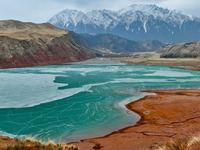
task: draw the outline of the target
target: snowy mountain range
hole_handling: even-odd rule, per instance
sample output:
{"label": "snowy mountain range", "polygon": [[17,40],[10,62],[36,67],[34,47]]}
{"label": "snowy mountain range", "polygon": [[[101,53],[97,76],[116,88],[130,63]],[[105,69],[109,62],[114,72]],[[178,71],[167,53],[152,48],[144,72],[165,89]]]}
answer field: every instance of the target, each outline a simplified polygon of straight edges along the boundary
{"label": "snowy mountain range", "polygon": [[95,10],[85,13],[81,11],[75,10],[71,10],[67,9],[57,14],[48,21],[50,23],[60,28],[67,29],[79,33],[91,33],[95,34],[102,33],[107,33],[117,35],[128,39],[137,41],[153,39],[163,41],[161,42],[175,43],[180,42],[200,40],[200,19],[195,17],[190,16],[174,10],[170,10],[159,7],[155,5],[151,5],[143,4],[137,5],[135,4],[123,9],[118,11],[106,10]]}

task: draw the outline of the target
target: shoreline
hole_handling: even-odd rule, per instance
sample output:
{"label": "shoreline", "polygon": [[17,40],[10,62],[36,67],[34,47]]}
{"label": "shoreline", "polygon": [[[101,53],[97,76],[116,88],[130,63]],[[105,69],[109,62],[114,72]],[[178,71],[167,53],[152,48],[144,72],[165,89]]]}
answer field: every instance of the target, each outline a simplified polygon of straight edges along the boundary
{"label": "shoreline", "polygon": [[[200,100],[199,102],[200,94],[200,90],[190,89],[177,89],[175,90],[146,90],[141,92],[155,93],[158,95],[148,95],[126,105],[126,108],[138,114],[140,118],[136,124],[114,131],[106,135],[105,136],[87,139],[84,139],[79,142],[66,143],[68,145],[74,145],[82,150],[92,150],[95,145],[99,145],[102,150],[154,150],[160,146],[174,139],[185,138],[189,138],[195,136],[200,135]],[[19,144],[24,142],[19,140],[0,136],[0,149],[3,145],[6,149],[5,143],[8,143],[7,146],[14,144]],[[23,141],[28,145],[31,145],[27,141]]]}
{"label": "shoreline", "polygon": [[[66,144],[72,144],[82,142],[89,139],[104,138],[119,132],[123,131],[125,129],[132,128],[130,127],[137,126],[140,121],[142,118],[140,114],[130,108],[130,104],[135,102],[138,101],[139,101],[147,96],[153,95],[157,95],[155,94],[157,93],[151,92],[151,90],[145,90],[144,91],[140,91],[141,93],[144,92],[149,94],[145,94],[142,98],[136,99],[135,100],[128,103],[124,105],[124,107],[126,110],[127,112],[127,110],[133,113],[134,113],[139,116],[138,122],[137,120],[135,124],[123,127],[114,131],[111,131],[110,133],[100,136],[96,136],[96,137],[81,139],[80,141],[70,142]],[[152,90],[153,91],[154,91],[156,90]]]}
{"label": "shoreline", "polygon": [[[179,89],[173,90],[174,89],[169,90],[150,90],[140,91],[143,92],[148,92],[149,94],[144,97],[137,100],[129,103],[125,105],[126,108],[131,111],[139,115],[140,117],[136,124],[132,125],[126,127],[110,133],[103,136],[86,139],[80,140],[80,142],[71,142],[67,144],[72,144],[77,146],[81,148],[81,150],[92,150],[96,143],[101,145],[103,149],[110,150],[112,150],[113,149],[112,145],[112,142],[117,141],[123,145],[123,143],[125,143],[124,145],[128,145],[128,147],[120,147],[120,145],[115,145],[118,147],[114,149],[118,150],[124,149],[128,149],[132,150],[131,144],[127,143],[127,141],[123,142],[123,138],[117,140],[114,136],[118,135],[119,134],[123,134],[129,132],[126,130],[132,130],[132,128],[137,128],[143,125],[147,125],[144,114],[137,110],[132,108],[132,105],[135,105],[135,103],[140,103],[145,100],[146,97],[157,96],[162,95],[162,92],[160,91],[166,91],[169,93],[173,92],[174,91],[181,91],[181,93],[186,93],[185,95],[183,94],[182,96],[188,96],[187,91],[199,91],[196,93],[200,94],[200,90],[194,90],[196,89],[191,90],[187,89]],[[158,139],[156,141],[152,142],[147,146],[141,149],[141,147],[138,148],[142,150],[151,147],[151,149],[161,145],[165,143],[170,140],[163,140],[163,142],[159,142],[162,140]],[[137,142],[141,144],[143,146],[145,142],[143,137],[140,141],[137,141],[138,140],[132,138],[132,136],[130,136],[128,141],[136,140]],[[178,69],[183,69],[200,71],[199,65],[197,65],[196,68],[193,66],[195,68],[190,69],[186,66],[181,66],[184,68],[180,68]],[[147,65],[140,62],[138,62],[142,64],[138,64],[134,62],[127,62],[130,60],[125,61],[121,60],[119,61],[135,65]],[[179,68],[178,67],[164,64],[161,66],[166,66],[175,68]],[[111,136],[112,137],[111,142],[105,142],[109,137],[109,141]],[[151,93],[155,93],[158,95],[151,95]],[[161,135],[159,137],[164,137],[167,135]],[[139,134],[139,132],[134,132],[134,134]],[[149,59],[151,60],[144,62],[146,63],[153,60]],[[117,58],[117,60],[121,59],[122,58]],[[154,65],[158,65],[158,63],[157,61],[157,63]],[[174,93],[175,96],[178,93]],[[141,133],[145,135],[145,133],[142,133],[141,131]],[[151,141],[151,139],[147,139],[150,141]],[[199,118],[200,118],[200,114],[199,113]],[[168,135],[170,138],[171,139],[170,135]],[[199,60],[196,62],[200,62]],[[162,63],[162,61],[159,62],[160,63]],[[199,119],[199,124],[200,122],[200,120]],[[149,64],[152,65],[154,64]],[[1,141],[1,137],[0,139]]]}
{"label": "shoreline", "polygon": [[[140,149],[155,148],[162,145],[171,140],[171,138],[178,138],[182,137],[184,138],[188,138],[188,134],[191,136],[195,136],[200,126],[192,126],[192,132],[187,134],[181,132],[180,127],[176,127],[170,131],[169,126],[174,127],[171,126],[178,124],[183,124],[184,128],[182,129],[187,130],[187,126],[191,126],[187,123],[187,120],[194,119],[187,116],[188,112],[184,109],[188,109],[187,105],[191,105],[196,108],[199,104],[200,107],[200,102],[198,102],[198,97],[200,97],[200,90],[176,89],[178,90],[149,90],[143,92],[155,93],[158,95],[148,95],[136,101],[130,103],[126,105],[128,109],[140,115],[140,120],[134,125],[126,127],[110,133],[102,137],[93,138],[89,139],[81,140],[80,142],[76,142],[70,143],[79,147],[83,150],[89,150],[93,148],[95,144],[99,144],[106,150],[110,150],[114,149],[118,150],[124,149],[129,150],[136,149]],[[148,118],[148,117],[152,112],[145,108],[145,112],[142,111],[144,108],[139,105],[146,103],[155,103],[155,106],[159,108],[160,107],[162,108],[158,114],[154,113],[152,117]],[[176,105],[176,103],[186,105],[186,106],[177,113],[173,106],[169,106],[172,110],[168,112],[165,110],[169,102],[171,101],[170,105]],[[200,122],[200,113],[196,116],[197,124]],[[182,120],[180,117],[175,115],[179,113],[184,113]],[[162,115],[159,119],[154,117],[160,113]],[[161,105],[159,107],[159,103],[165,103]],[[168,113],[172,119],[168,118]],[[162,113],[165,113],[163,118]],[[116,146],[118,148],[112,148]],[[176,101],[175,99],[179,99]],[[200,112],[200,108],[198,108]],[[193,101],[195,104],[194,106]],[[161,110],[164,109],[165,111]],[[155,120],[158,119],[158,121]]]}
{"label": "shoreline", "polygon": [[[166,59],[160,58],[162,59],[156,58],[141,58],[137,59],[128,57],[123,57],[125,58],[110,58],[111,60],[118,61],[132,65],[144,65],[161,66],[165,66],[173,68],[190,70],[199,71],[200,71],[200,60],[198,59],[183,58],[175,59],[176,58],[168,59],[170,58]],[[87,139],[84,139],[79,142],[72,142],[73,144],[85,142],[85,141],[90,140],[101,139],[106,138],[112,135],[123,132],[125,130],[145,124],[144,121],[144,117],[142,113],[138,111],[131,108],[131,105],[135,103],[143,100],[146,96],[145,97],[129,103],[130,104],[125,105],[126,108],[131,111],[139,115],[140,117],[139,121],[137,121],[135,125],[129,126],[110,133],[104,136]],[[142,92],[146,92],[158,94],[160,90],[150,90],[146,91],[140,91]],[[183,91],[188,91],[188,89],[180,89]],[[173,89],[169,90],[162,90],[165,91],[173,91]],[[149,96],[151,95],[147,95],[147,97]],[[200,89],[199,92],[200,94]]]}
{"label": "shoreline", "polygon": [[140,58],[124,57],[121,57],[117,58],[109,58],[112,60],[120,61],[124,63],[126,63],[132,65],[141,65],[158,66],[164,66],[179,69],[183,69],[196,71],[200,71],[200,59],[198,58]]}

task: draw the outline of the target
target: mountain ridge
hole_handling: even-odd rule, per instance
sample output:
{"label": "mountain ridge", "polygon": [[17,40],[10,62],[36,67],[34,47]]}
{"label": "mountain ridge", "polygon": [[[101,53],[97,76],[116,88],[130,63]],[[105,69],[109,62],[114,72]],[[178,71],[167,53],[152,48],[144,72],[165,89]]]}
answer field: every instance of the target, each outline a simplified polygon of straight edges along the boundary
{"label": "mountain ridge", "polygon": [[170,10],[159,7],[155,5],[144,5],[132,5],[126,8],[122,9],[118,11],[106,10],[95,10],[85,13],[81,11],[75,10],[71,10],[67,9],[60,12],[51,18],[48,22],[60,28],[67,29],[79,33],[96,33],[94,34],[103,33],[107,33],[120,36],[128,39],[137,41],[154,39],[169,43],[174,43],[188,41],[194,41],[200,39],[200,19],[195,17],[190,16],[174,10]]}
{"label": "mountain ridge", "polygon": [[120,37],[115,35],[107,34],[95,34],[97,35],[91,34],[78,34],[82,37],[86,39],[92,43],[98,46],[112,51],[112,52],[119,53],[126,53],[141,52],[145,52],[149,50],[145,47],[144,47],[137,42],[133,41],[123,38]]}
{"label": "mountain ridge", "polygon": [[116,35],[108,34],[78,34],[72,31],[70,31],[70,33],[75,40],[80,44],[96,53],[97,55],[102,54],[102,55],[113,54],[118,54],[122,53],[125,54],[139,52],[148,52],[155,51],[165,44],[161,42],[156,40],[140,41],[141,42],[129,40]]}

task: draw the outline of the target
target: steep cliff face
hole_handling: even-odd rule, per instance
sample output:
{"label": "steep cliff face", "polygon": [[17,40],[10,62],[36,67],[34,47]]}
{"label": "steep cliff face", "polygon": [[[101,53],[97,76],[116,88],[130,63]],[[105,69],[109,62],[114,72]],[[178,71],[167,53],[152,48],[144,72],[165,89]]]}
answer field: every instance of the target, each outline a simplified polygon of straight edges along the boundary
{"label": "steep cliff face", "polygon": [[43,65],[48,65],[65,63],[77,61],[81,61],[89,59],[94,57],[94,55],[76,42],[66,30],[62,30],[57,28],[52,25],[48,24],[41,24],[25,23],[17,21],[10,20],[8,21],[0,21],[0,68],[6,68],[23,67]]}

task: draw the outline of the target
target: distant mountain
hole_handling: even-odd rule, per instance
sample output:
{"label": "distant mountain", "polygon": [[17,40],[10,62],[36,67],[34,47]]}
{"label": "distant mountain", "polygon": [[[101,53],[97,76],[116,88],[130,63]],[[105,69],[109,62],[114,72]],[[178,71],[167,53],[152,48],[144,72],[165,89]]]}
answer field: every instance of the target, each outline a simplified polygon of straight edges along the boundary
{"label": "distant mountain", "polygon": [[192,42],[176,44],[172,44],[166,45],[160,48],[160,49],[156,52],[161,54],[160,57],[165,58],[190,58],[199,57],[200,55],[200,41],[195,41],[197,42]]}
{"label": "distant mountain", "polygon": [[94,55],[76,42],[71,36],[68,31],[60,29],[48,23],[41,24],[27,23],[11,20],[6,21],[0,21],[0,68],[26,67],[30,66],[47,65],[58,64],[77,61],[85,60],[94,57]]}
{"label": "distant mountain", "polygon": [[146,40],[138,43],[140,43],[140,44],[148,49],[150,50],[148,51],[155,51],[159,49],[161,47],[165,45],[166,44],[157,40]]}
{"label": "distant mountain", "polygon": [[140,5],[132,5],[126,8],[122,9],[118,11],[104,10],[95,10],[85,13],[81,11],[75,10],[71,10],[67,9],[57,14],[49,20],[49,24],[50,23],[58,27],[63,29],[67,29],[79,33],[95,33],[93,34],[105,33],[117,35],[130,40],[139,41],[148,40],[153,39],[168,43],[174,43],[191,41],[200,40],[200,19],[186,15],[180,12],[174,10],[170,10],[159,7],[155,5],[146,5],[142,4]]}
{"label": "distant mountain", "polygon": [[144,52],[156,51],[157,50],[162,46],[165,44],[161,42],[156,40],[150,40],[139,42],[129,40],[115,35],[107,34],[78,34],[72,31],[70,31],[70,33],[75,40],[81,45],[82,45],[88,49],[89,50],[97,54],[97,56],[99,56],[103,54],[127,53]]}
{"label": "distant mountain", "polygon": [[72,31],[69,31],[71,36],[75,39],[77,43],[83,46],[89,50],[90,51],[94,53],[98,56],[102,56],[102,54],[107,53],[113,53],[110,51],[105,51],[100,47],[96,45],[90,41],[79,34],[76,33]]}
{"label": "distant mountain", "polygon": [[143,46],[137,42],[133,41],[123,38],[120,37],[115,35],[107,34],[78,34],[84,39],[85,39],[94,45],[98,47],[106,49],[111,51],[115,53],[126,53],[141,52],[145,52],[149,50],[149,49]]}

